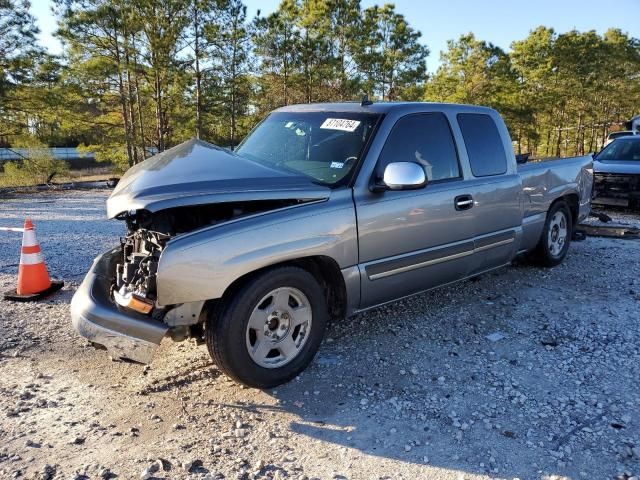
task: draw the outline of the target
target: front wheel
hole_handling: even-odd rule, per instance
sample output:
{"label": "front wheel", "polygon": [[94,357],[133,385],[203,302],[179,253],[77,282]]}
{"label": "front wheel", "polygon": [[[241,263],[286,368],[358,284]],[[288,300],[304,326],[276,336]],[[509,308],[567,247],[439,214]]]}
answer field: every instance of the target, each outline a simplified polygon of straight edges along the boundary
{"label": "front wheel", "polygon": [[256,275],[236,291],[230,299],[224,300],[217,311],[210,314],[206,326],[206,341],[211,356],[221,370],[235,380],[247,386],[259,388],[270,388],[291,380],[307,367],[318,350],[324,334],[328,316],[326,301],[322,288],[310,273],[297,267],[282,267]]}
{"label": "front wheel", "polygon": [[541,238],[535,253],[537,258],[542,265],[548,267],[552,267],[561,263],[564,259],[567,253],[572,235],[572,218],[570,210],[567,204],[563,200],[553,204],[547,216]]}

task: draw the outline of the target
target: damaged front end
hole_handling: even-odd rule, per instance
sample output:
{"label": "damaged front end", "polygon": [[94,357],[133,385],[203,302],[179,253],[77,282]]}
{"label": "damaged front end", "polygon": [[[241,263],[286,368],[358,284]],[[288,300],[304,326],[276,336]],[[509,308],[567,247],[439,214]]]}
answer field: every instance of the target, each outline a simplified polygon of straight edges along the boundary
{"label": "damaged front end", "polygon": [[205,300],[180,304],[163,305],[157,294],[157,275],[159,262],[163,252],[174,238],[225,222],[298,204],[301,200],[285,200],[253,201],[174,208],[158,212],[151,212],[143,210],[120,214],[117,218],[126,222],[128,232],[121,240],[120,246],[98,257],[72,300],[71,311],[74,326],[79,333],[97,346],[105,347],[113,359],[127,359],[149,364],[155,350],[163,338],[168,335],[175,341],[181,341],[191,337],[201,340]]}
{"label": "damaged front end", "polygon": [[170,237],[165,234],[141,229],[134,231],[121,240],[123,256],[122,263],[118,263],[116,269],[115,283],[113,287],[113,296],[116,303],[121,306],[143,314],[148,314],[153,310],[156,300],[156,276],[160,255]]}
{"label": "damaged front end", "polygon": [[118,218],[126,221],[128,233],[121,241],[122,251],[122,262],[117,264],[112,293],[115,302],[121,306],[145,314],[153,313],[156,318],[160,317],[173,306],[161,306],[158,302],[156,276],[161,255],[170,240],[184,234],[189,233],[224,222],[301,203],[301,200],[265,200],[260,201],[232,202],[228,203],[189,207],[180,207],[152,213],[144,210],[122,214]]}
{"label": "damaged front end", "polygon": [[106,347],[112,357],[129,359],[147,363],[162,339],[168,334],[173,340],[183,340],[191,336],[201,339],[205,303],[209,298],[192,298],[181,304],[175,297],[164,302],[158,288],[158,271],[162,272],[161,258],[171,249],[172,241],[186,235],[224,223],[300,204],[328,199],[330,189],[314,183],[308,178],[285,171],[263,166],[208,143],[193,139],[154,156],[130,168],[121,179],[107,202],[107,216],[126,222],[127,232],[119,247],[98,257],[73,298],[71,308],[73,324],[77,331],[92,342]]}
{"label": "damaged front end", "polygon": [[114,274],[117,263],[122,261],[122,249],[118,247],[102,254],[95,259],[91,268],[78,288],[71,302],[71,315],[73,326],[78,333],[96,346],[104,347],[113,359],[127,359],[142,363],[149,363],[155,351],[169,329],[166,324],[151,317],[128,309],[122,309],[113,300],[111,293],[114,282]]}
{"label": "damaged front end", "polygon": [[609,173],[607,172],[594,172],[594,194],[593,203],[597,204],[623,207],[636,208],[640,208],[640,174]]}

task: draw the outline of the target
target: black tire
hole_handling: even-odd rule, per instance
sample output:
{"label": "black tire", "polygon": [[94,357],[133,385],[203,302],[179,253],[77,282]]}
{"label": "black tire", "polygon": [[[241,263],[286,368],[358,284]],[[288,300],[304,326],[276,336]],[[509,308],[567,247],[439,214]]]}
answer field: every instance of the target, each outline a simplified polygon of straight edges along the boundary
{"label": "black tire", "polygon": [[[553,267],[559,265],[565,258],[569,248],[573,232],[573,222],[571,212],[566,202],[562,201],[558,201],[551,206],[547,215],[541,237],[534,253],[534,257],[540,265],[547,267]],[[564,244],[559,252],[553,252],[550,242],[550,232],[553,228],[551,224],[557,212],[561,212],[564,216],[567,230]]]}
{"label": "black tire", "polygon": [[[247,386],[257,388],[272,388],[293,379],[308,366],[317,352],[323,338],[328,318],[327,304],[323,290],[313,275],[299,267],[279,267],[253,276],[219,305],[209,316],[206,323],[205,338],[211,358],[223,372],[236,381]],[[251,358],[246,344],[247,326],[251,314],[261,300],[273,290],[282,287],[296,288],[306,296],[310,305],[312,316],[311,325],[307,340],[290,362],[278,368],[263,368]]]}

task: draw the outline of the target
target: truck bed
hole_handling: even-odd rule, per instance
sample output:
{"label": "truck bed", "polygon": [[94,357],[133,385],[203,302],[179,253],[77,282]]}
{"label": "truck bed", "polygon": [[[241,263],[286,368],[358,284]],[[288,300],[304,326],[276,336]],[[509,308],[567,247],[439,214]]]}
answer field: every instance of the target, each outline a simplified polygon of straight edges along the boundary
{"label": "truck bed", "polygon": [[582,198],[579,199],[579,205],[578,220],[581,220],[589,214],[589,201],[591,197],[593,178],[592,174],[593,166],[593,159],[591,154],[587,155],[565,158],[557,158],[523,164],[518,164],[518,172],[522,178],[523,190],[523,217],[539,214],[547,211],[551,203],[566,191],[573,189],[582,193]]}
{"label": "truck bed", "polygon": [[[575,218],[576,223],[581,221],[588,216],[590,209],[590,203],[593,181],[593,162],[592,155],[574,157],[558,159],[551,159],[523,164],[518,164],[518,173],[522,180],[522,194],[523,235],[521,246],[521,251],[527,251],[533,249],[538,243],[546,218],[546,213],[554,201],[572,192]],[[580,192],[580,198],[577,198],[574,192]]]}

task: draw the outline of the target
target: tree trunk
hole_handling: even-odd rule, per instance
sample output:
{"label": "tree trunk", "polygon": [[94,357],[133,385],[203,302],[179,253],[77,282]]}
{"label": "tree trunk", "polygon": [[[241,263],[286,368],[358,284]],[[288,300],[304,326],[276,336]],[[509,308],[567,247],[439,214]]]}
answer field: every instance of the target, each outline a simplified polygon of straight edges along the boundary
{"label": "tree trunk", "polygon": [[[236,83],[237,79],[237,43],[236,32],[234,32],[234,39],[232,56],[231,75],[231,137],[231,145],[235,147],[236,135],[236,112],[237,108],[236,104],[237,100],[237,87]],[[234,25],[234,28],[237,28],[237,25]]]}
{"label": "tree trunk", "polygon": [[595,123],[595,119],[592,121],[594,122],[591,127],[591,131],[589,143],[589,147],[588,151],[591,152],[595,151],[594,150],[593,148],[596,134]]}
{"label": "tree trunk", "polygon": [[583,115],[581,111],[579,114],[578,122],[578,126],[576,136],[576,140],[575,147],[574,151],[576,156],[580,154],[579,152],[584,148],[583,144],[581,148],[581,141],[580,143],[582,133],[583,125]]}
{"label": "tree trunk", "polygon": [[311,70],[307,62],[305,65],[305,75],[307,80],[306,95],[307,99],[307,103],[312,103],[312,77]]}
{"label": "tree trunk", "polygon": [[344,71],[345,69],[345,59],[343,54],[341,54],[340,57],[341,68],[340,77],[340,90],[339,97],[341,102],[345,101],[346,91],[347,90],[346,85],[346,76]]}
{"label": "tree trunk", "polygon": [[199,15],[198,7],[194,6],[194,45],[195,67],[196,91],[196,138],[200,139],[202,132],[202,99],[201,84],[202,74],[200,68],[200,43],[199,20],[198,13]]}
{"label": "tree trunk", "polygon": [[139,67],[137,59],[137,52],[135,48],[135,37],[132,37],[132,43],[133,51],[136,52],[134,56],[134,78],[136,93],[136,100],[138,116],[138,122],[140,138],[140,143],[142,154],[142,160],[146,159],[147,155],[145,138],[144,133],[144,125],[142,109],[142,100],[140,96],[140,90],[138,74],[138,69]]}
{"label": "tree trunk", "polygon": [[130,137],[130,128],[128,118],[128,111],[125,98],[124,97],[124,87],[122,84],[122,76],[120,73],[118,81],[119,83],[119,88],[121,100],[121,110],[124,123],[125,137],[127,157],[129,167],[134,165],[133,159],[131,142]]}
{"label": "tree trunk", "polygon": [[288,105],[288,58],[287,53],[285,53],[284,58],[283,81],[284,79],[283,88],[284,105]]}
{"label": "tree trunk", "polygon": [[[312,96],[311,92],[312,88],[312,79],[310,63],[310,53],[308,50],[304,52],[304,66],[305,88],[305,95],[308,104],[312,102],[311,98]],[[305,44],[308,49],[309,46],[309,40],[308,31],[305,31]]]}
{"label": "tree trunk", "polygon": [[564,107],[563,107],[560,112],[559,122],[558,127],[558,136],[556,146],[556,151],[555,156],[560,158],[561,154],[562,134],[562,129],[564,118]]}
{"label": "tree trunk", "polygon": [[134,166],[131,141],[127,101],[125,92],[124,81],[122,73],[122,62],[120,50],[120,44],[118,38],[118,32],[114,27],[114,38],[115,58],[117,66],[118,89],[122,115],[123,119],[125,134],[125,138],[127,158],[129,167]]}
{"label": "tree trunk", "polygon": [[128,109],[130,128],[130,138],[132,145],[133,164],[139,163],[138,154],[135,140],[136,130],[134,110],[134,96],[131,75],[131,65],[129,51],[130,47],[128,39],[128,33],[125,28],[123,33],[124,45],[125,61],[127,81]]}
{"label": "tree trunk", "polygon": [[608,132],[608,123],[606,119],[607,119],[609,114],[609,109],[607,104],[604,109],[604,112],[602,125],[602,129],[601,146],[604,146]]}
{"label": "tree trunk", "polygon": [[290,41],[290,33],[287,25],[285,25],[284,36],[284,43],[283,70],[283,78],[284,82],[283,87],[284,105],[289,105],[289,93],[288,89],[289,73],[289,49],[291,48]]}
{"label": "tree trunk", "polygon": [[157,66],[154,70],[154,83],[156,110],[157,147],[159,152],[163,152],[165,149],[165,137],[164,139],[165,130],[162,101],[162,84],[159,71],[158,73]]}

